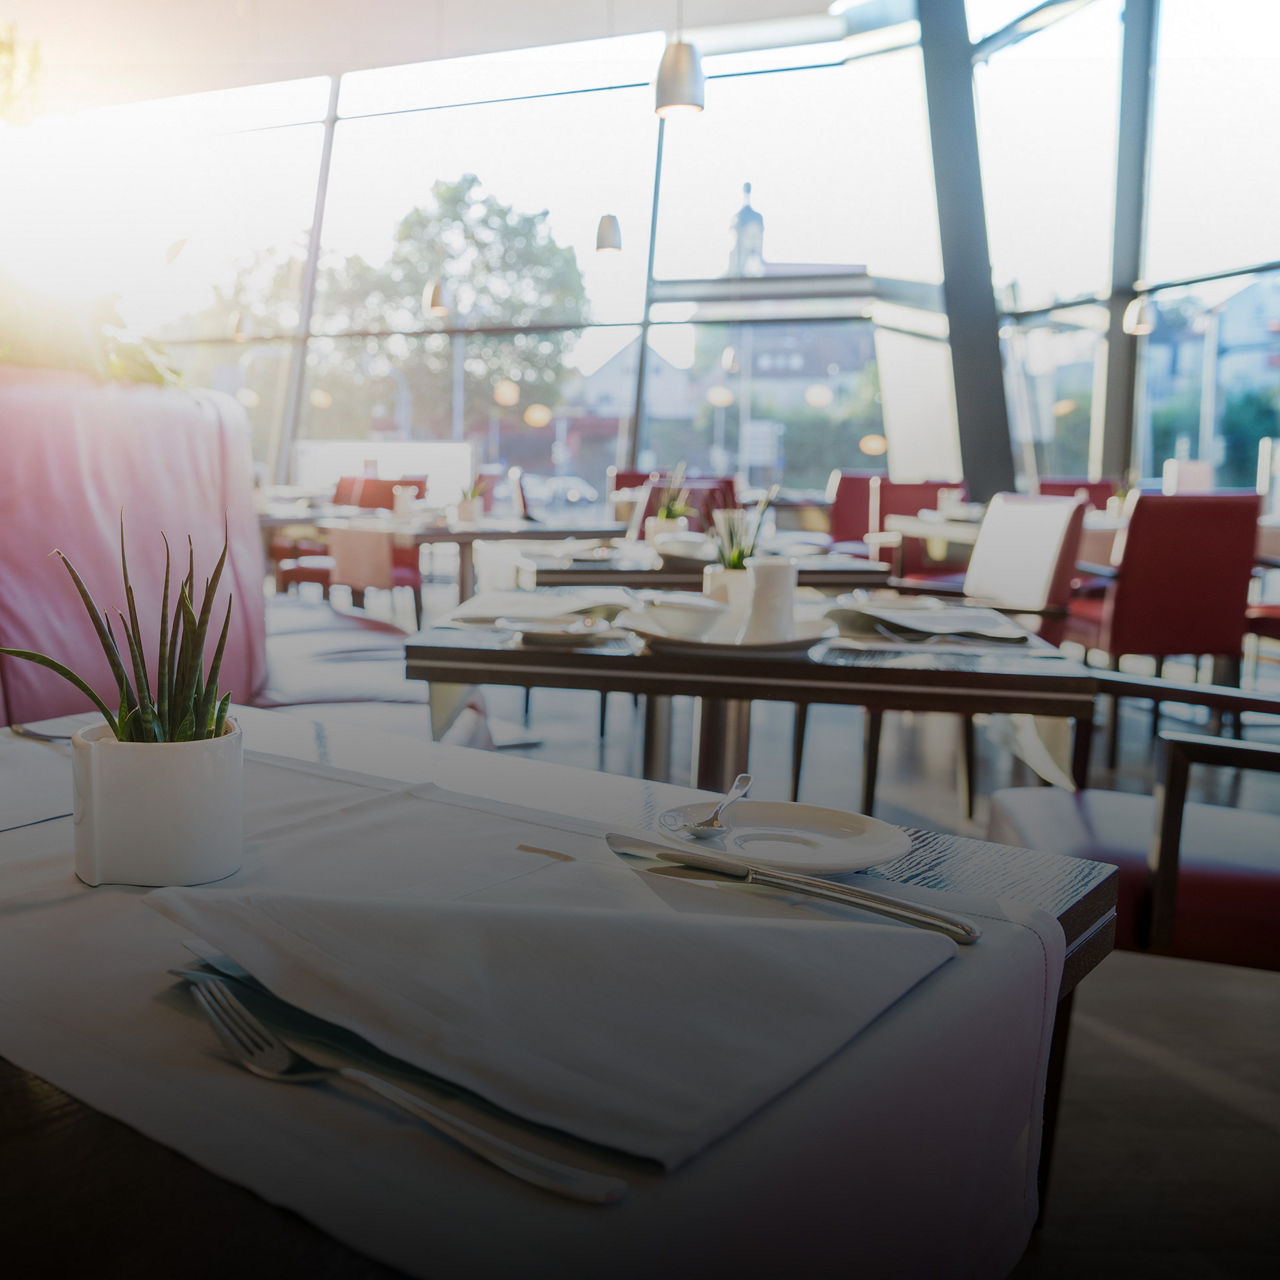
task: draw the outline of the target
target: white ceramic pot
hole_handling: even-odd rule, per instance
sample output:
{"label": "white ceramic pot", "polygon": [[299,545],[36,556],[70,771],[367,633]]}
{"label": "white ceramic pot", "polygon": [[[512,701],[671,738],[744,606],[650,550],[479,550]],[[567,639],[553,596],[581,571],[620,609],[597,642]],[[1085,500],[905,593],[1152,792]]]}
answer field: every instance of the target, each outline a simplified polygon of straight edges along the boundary
{"label": "white ceramic pot", "polygon": [[782,557],[751,557],[746,561],[749,584],[749,602],[739,642],[747,644],[770,644],[790,641],[795,635],[795,603],[797,584],[797,566],[793,559]]}
{"label": "white ceramic pot", "polygon": [[644,540],[652,541],[661,534],[682,533],[688,531],[689,525],[687,517],[667,518],[653,516],[645,518],[644,525]]}
{"label": "white ceramic pot", "polygon": [[224,734],[219,739],[181,743],[119,743],[105,722],[76,732],[72,738],[76,874],[89,885],[112,883],[146,886],[191,885],[222,879],[240,868],[243,852],[242,736],[238,725],[229,719]]}
{"label": "white ceramic pot", "polygon": [[716,630],[722,630],[732,638],[741,628],[746,619],[750,603],[750,589],[749,575],[745,569],[728,569],[718,564],[706,566],[703,571],[703,594],[728,606]]}
{"label": "white ceramic pot", "polygon": [[481,503],[479,499],[471,498],[462,498],[457,504],[456,509],[458,521],[464,523],[472,523],[479,519]]}

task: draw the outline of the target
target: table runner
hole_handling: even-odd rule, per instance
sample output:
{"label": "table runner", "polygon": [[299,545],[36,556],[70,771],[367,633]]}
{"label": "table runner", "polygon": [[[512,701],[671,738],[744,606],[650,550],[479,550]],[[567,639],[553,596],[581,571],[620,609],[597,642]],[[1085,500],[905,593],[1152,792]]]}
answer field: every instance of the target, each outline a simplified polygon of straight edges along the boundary
{"label": "table runner", "polygon": [[[96,1106],[318,1223],[355,1246],[416,1274],[444,1274],[452,1267],[515,1269],[534,1247],[568,1274],[594,1274],[607,1251],[613,1272],[641,1275],[694,1249],[755,1275],[796,1256],[794,1235],[763,1241],[748,1226],[752,1215],[792,1204],[807,1222],[798,1235],[825,1246],[809,1215],[830,1216],[851,1197],[861,1204],[858,1256],[899,1260],[893,1274],[959,1275],[1008,1268],[1021,1249],[1033,1214],[1039,1102],[1062,939],[1055,923],[1040,919],[1009,925],[980,903],[950,904],[985,917],[987,937],[882,1017],[848,1049],[677,1173],[661,1178],[628,1167],[634,1193],[627,1206],[600,1214],[552,1201],[431,1140],[425,1160],[420,1129],[368,1114],[339,1093],[264,1085],[212,1054],[210,1033],[163,970],[184,958],[174,926],[141,904],[142,890],[87,890],[70,876],[71,824],[63,820],[0,837],[0,961],[5,972],[29,975],[0,991],[0,1052]],[[375,802],[368,795],[401,796],[411,789],[308,767],[280,766],[290,785],[250,768],[249,803],[257,834],[301,831],[301,811]],[[678,891],[722,897],[730,911],[778,916],[796,908],[737,887],[683,886]],[[369,882],[349,856],[326,861],[338,881]],[[928,1205],[938,1241],[912,1231],[917,1201]],[[508,1228],[476,1234],[474,1227],[496,1215]],[[582,823],[559,818],[564,835],[582,834]],[[586,1150],[580,1162],[619,1170]],[[392,858],[391,880],[411,869]]]}

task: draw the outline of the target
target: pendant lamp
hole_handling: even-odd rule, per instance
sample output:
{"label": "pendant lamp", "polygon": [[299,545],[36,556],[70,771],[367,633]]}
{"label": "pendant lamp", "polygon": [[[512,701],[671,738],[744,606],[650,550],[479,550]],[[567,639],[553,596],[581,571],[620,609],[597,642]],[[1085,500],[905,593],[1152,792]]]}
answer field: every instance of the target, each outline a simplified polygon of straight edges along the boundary
{"label": "pendant lamp", "polygon": [[622,247],[621,235],[619,222],[616,216],[612,214],[605,214],[600,218],[597,231],[596,244],[597,251],[621,251]]}
{"label": "pendant lamp", "polygon": [[655,99],[655,112],[663,118],[684,110],[701,111],[704,106],[704,81],[699,54],[694,46],[682,40],[682,4],[677,4],[676,39],[667,45],[657,73]]}

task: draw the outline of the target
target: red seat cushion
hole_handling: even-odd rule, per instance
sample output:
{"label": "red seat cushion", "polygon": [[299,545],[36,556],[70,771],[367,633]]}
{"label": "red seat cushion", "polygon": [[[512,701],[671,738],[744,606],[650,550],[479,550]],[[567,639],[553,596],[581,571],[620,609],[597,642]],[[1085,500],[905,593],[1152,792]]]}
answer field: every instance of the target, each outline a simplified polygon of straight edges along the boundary
{"label": "red seat cushion", "polygon": [[1068,607],[1068,616],[1065,622],[1063,638],[1079,643],[1087,649],[1099,647],[1102,630],[1102,615],[1106,601],[1104,596],[1072,597]]}
{"label": "red seat cushion", "polygon": [[1249,632],[1272,639],[1280,640],[1280,605],[1258,605],[1249,607],[1246,613],[1246,625]]}
{"label": "red seat cushion", "polygon": [[[1199,804],[1187,805],[1180,858],[1176,916],[1169,952],[1185,958],[1280,970],[1280,816]],[[1118,947],[1140,949],[1140,927],[1149,907],[1148,851],[1155,827],[1155,802],[1147,796],[1105,791],[1086,791],[1075,794],[1048,788],[1001,789],[993,795],[988,837],[994,841],[1114,864],[1119,870]]]}

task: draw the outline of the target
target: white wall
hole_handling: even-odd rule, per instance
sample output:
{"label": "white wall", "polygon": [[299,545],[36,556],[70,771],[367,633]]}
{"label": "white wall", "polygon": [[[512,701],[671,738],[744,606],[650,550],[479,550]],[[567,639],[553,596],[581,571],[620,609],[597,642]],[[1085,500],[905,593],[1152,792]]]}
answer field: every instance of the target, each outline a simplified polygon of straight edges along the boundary
{"label": "white wall", "polygon": [[[381,0],[0,0],[0,24],[16,23],[20,42],[38,42],[44,65],[40,108],[57,111],[466,55],[673,27],[677,0]],[[826,0],[685,0],[685,29],[825,13]]]}

